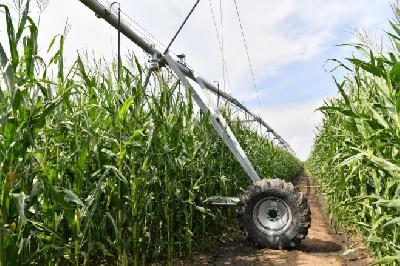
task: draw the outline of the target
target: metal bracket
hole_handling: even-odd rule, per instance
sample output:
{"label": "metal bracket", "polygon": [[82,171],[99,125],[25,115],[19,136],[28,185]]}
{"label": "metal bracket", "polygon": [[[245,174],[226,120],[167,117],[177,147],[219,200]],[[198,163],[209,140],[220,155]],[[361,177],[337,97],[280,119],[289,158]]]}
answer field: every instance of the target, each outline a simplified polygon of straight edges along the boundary
{"label": "metal bracket", "polygon": [[161,54],[159,53],[154,53],[150,56],[149,61],[149,70],[151,71],[155,71],[160,69],[163,65],[163,58]]}
{"label": "metal bracket", "polygon": [[182,54],[177,55],[178,59],[179,59],[178,62],[183,65],[186,66],[186,55],[182,53]]}
{"label": "metal bracket", "polygon": [[220,136],[231,151],[235,157],[252,180],[254,182],[260,180],[259,176],[254,169],[251,163],[236,138],[229,126],[217,107],[213,103],[212,99],[205,93],[206,89],[205,85],[200,77],[196,77],[197,84],[203,89],[199,89],[191,85],[188,80],[178,66],[178,64],[169,54],[165,54],[165,59],[170,68],[174,71],[185,87],[191,90],[193,98],[200,108],[203,113],[206,113],[210,112],[211,123],[213,127]]}
{"label": "metal bracket", "polygon": [[206,199],[206,203],[207,202],[213,205],[220,206],[235,206],[239,204],[240,200],[238,197],[227,197],[217,196],[213,196],[211,197]]}

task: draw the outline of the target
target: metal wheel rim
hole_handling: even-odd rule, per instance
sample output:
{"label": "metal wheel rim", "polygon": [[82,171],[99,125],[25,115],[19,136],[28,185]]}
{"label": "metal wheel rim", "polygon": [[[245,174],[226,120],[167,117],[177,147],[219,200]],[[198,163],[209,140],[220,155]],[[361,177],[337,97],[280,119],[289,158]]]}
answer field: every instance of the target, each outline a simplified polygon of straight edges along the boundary
{"label": "metal wheel rim", "polygon": [[266,231],[270,235],[279,235],[286,231],[292,220],[292,215],[291,211],[289,207],[285,202],[278,198],[272,197],[267,197],[269,198],[264,198],[257,202],[253,211],[253,220],[257,228],[262,231]]}

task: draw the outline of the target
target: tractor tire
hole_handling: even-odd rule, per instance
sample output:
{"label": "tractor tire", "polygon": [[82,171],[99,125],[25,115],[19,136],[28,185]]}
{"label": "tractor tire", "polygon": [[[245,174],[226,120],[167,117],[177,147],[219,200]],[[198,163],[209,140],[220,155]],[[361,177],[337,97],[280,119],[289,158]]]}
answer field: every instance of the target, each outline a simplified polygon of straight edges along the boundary
{"label": "tractor tire", "polygon": [[252,245],[258,248],[269,248],[288,249],[296,247],[306,236],[311,225],[311,214],[310,207],[302,192],[292,184],[279,179],[266,179],[255,182],[240,199],[238,217],[240,227],[245,233],[248,239]]}

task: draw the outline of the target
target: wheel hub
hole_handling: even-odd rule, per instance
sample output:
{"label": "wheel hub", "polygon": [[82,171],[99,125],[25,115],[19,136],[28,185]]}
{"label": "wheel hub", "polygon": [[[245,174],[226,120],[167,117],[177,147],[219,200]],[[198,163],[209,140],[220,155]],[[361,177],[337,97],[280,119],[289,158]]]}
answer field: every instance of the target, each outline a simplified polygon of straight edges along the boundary
{"label": "wheel hub", "polygon": [[254,222],[259,230],[266,231],[271,235],[278,235],[285,231],[289,225],[292,219],[291,211],[287,204],[283,201],[277,198],[265,198],[258,201],[254,209],[253,216]]}

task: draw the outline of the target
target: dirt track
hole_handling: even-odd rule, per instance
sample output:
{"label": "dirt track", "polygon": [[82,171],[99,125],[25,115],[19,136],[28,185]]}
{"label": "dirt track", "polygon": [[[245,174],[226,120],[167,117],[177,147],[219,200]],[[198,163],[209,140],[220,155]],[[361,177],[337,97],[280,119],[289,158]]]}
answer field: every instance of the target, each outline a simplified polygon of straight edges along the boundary
{"label": "dirt track", "polygon": [[297,249],[289,251],[283,250],[270,250],[268,249],[260,250],[250,247],[243,235],[239,233],[234,236],[234,241],[230,241],[223,243],[215,250],[206,254],[196,254],[189,260],[177,263],[177,265],[368,265],[373,261],[364,250],[358,250],[345,256],[340,255],[351,245],[360,246],[360,243],[353,243],[345,242],[344,237],[335,233],[329,225],[326,216],[322,213],[321,201],[319,197],[313,180],[306,177],[300,181],[299,188],[306,194],[310,204],[312,215],[312,226],[307,237]]}

